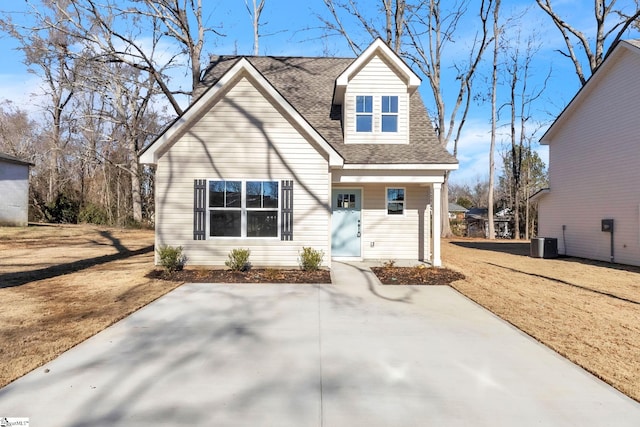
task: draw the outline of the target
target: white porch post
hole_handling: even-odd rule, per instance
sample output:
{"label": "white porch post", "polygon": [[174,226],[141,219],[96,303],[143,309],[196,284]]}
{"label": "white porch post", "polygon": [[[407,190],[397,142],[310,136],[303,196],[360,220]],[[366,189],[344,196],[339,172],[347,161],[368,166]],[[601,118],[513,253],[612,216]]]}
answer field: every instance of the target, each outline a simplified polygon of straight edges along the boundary
{"label": "white porch post", "polygon": [[441,267],[442,264],[441,259],[441,247],[440,249],[441,241],[441,191],[442,183],[433,183],[433,198],[432,203],[433,209],[432,232],[431,264],[435,267]]}

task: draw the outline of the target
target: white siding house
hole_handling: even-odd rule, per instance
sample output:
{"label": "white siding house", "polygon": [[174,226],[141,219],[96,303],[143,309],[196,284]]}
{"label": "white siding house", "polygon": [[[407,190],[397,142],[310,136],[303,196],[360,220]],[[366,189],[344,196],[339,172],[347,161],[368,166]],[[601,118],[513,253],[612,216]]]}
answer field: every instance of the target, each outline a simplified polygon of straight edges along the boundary
{"label": "white siding house", "polygon": [[28,226],[28,206],[29,184],[29,167],[33,164],[21,160],[12,156],[0,153],[0,226]]}
{"label": "white siding house", "polygon": [[249,57],[213,57],[203,79],[200,95],[185,113],[141,154],[141,162],[156,165],[156,245],[182,246],[191,265],[223,265],[231,249],[250,248],[252,263],[257,266],[296,266],[302,246],[325,251],[325,265],[330,266],[332,259],[394,259],[425,260],[441,266],[439,237],[440,189],[445,171],[457,169],[457,161],[438,142],[417,89],[421,79],[379,38],[357,58]]}
{"label": "white siding house", "polygon": [[[549,187],[537,195],[539,206],[539,236],[558,238],[558,252],[566,255],[640,266],[640,193],[637,188],[640,181],[640,76],[640,41],[620,41],[542,138],[541,143],[549,145]],[[613,219],[613,234],[602,230],[602,219]]]}

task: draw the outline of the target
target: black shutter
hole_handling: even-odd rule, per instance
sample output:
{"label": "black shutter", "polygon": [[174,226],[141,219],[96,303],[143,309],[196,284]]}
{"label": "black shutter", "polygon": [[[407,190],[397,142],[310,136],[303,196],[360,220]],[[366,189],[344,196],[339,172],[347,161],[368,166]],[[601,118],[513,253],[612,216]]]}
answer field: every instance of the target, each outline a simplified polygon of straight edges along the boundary
{"label": "black shutter", "polygon": [[194,180],[194,221],[193,226],[194,230],[194,240],[206,240],[206,180]]}
{"label": "black shutter", "polygon": [[281,183],[282,190],[281,211],[282,216],[281,223],[281,240],[286,240],[290,241],[293,240],[293,180],[283,180]]}

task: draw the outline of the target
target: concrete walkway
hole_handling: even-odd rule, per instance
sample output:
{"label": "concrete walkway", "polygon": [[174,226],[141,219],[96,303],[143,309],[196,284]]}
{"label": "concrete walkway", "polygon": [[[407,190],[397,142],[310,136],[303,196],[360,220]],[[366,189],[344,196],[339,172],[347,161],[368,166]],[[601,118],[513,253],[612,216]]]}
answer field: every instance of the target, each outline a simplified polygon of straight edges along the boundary
{"label": "concrete walkway", "polygon": [[29,417],[32,426],[147,426],[151,425],[264,426],[640,426],[640,405],[447,287],[382,287],[368,269],[334,262],[334,285],[229,285],[189,284],[181,287],[17,381],[0,390],[0,417]]}

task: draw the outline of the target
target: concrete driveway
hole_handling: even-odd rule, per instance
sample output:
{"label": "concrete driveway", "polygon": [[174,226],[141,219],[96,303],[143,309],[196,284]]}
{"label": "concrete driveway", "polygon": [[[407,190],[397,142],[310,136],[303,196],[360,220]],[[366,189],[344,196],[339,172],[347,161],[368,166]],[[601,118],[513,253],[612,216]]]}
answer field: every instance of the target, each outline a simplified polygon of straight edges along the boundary
{"label": "concrete driveway", "polygon": [[15,382],[0,390],[0,417],[29,417],[32,426],[146,426],[150,425],[271,426],[640,426],[640,405],[447,287],[382,287],[367,269],[334,263],[335,286],[283,285],[227,285],[191,284],[183,286]]}

